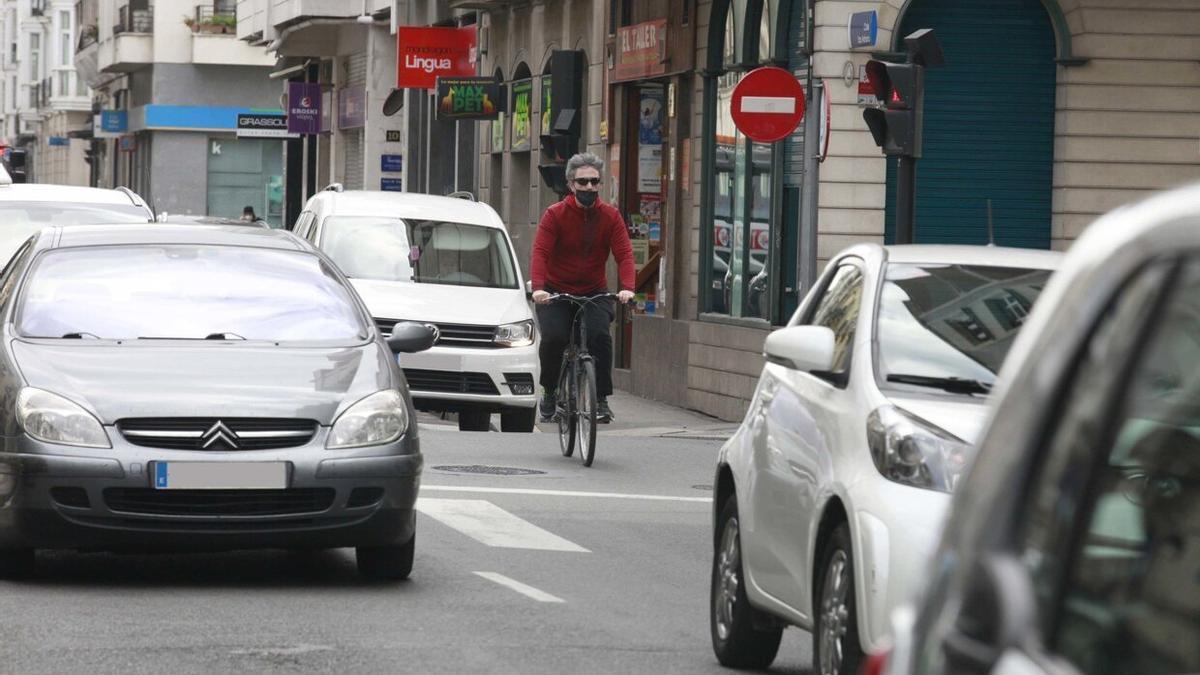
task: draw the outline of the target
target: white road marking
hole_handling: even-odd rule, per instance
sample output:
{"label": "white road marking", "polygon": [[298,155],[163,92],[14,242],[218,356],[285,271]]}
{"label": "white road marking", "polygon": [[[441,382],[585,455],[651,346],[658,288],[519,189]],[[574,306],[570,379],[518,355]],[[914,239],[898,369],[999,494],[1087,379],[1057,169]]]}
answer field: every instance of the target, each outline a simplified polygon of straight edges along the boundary
{"label": "white road marking", "polygon": [[493,572],[476,571],[473,573],[484,578],[511,589],[539,602],[558,603],[565,602],[562,599],[550,594],[517,581],[503,575]]}
{"label": "white road marking", "polygon": [[502,488],[471,486],[450,486],[421,484],[420,491],[437,491],[526,495],[601,498],[685,502],[711,504],[712,497],[687,497],[681,496],[594,492],[578,491],[512,488]]}
{"label": "white road marking", "polygon": [[740,101],[742,113],[761,113],[790,114],[795,113],[796,99],[791,97],[743,96]]}
{"label": "white road marking", "polygon": [[[421,431],[440,432],[458,432],[459,430],[456,424],[452,423],[431,423],[419,422],[418,427]],[[544,433],[535,425],[531,433]],[[498,428],[493,431],[499,431]]]}
{"label": "white road marking", "polygon": [[440,522],[489,546],[498,547],[571,552],[590,552],[584,548],[522,519],[485,500],[439,499],[420,498],[417,503],[418,510]]}

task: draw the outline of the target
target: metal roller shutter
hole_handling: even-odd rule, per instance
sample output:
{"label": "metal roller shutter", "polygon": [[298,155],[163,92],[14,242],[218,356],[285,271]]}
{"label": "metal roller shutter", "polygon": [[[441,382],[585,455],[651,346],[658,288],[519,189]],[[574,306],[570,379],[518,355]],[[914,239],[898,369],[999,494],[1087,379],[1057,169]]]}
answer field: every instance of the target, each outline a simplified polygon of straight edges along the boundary
{"label": "metal roller shutter", "polygon": [[[345,167],[343,184],[346,189],[364,189],[364,129],[347,129],[341,133],[341,142],[343,143]],[[366,53],[347,56],[345,86],[363,86],[366,82]]]}
{"label": "metal roller shutter", "polygon": [[[913,0],[901,23],[901,37],[921,28],[933,28],[945,54],[946,67],[926,70],[923,157],[917,162],[916,241],[922,243],[982,244],[988,241],[988,204],[990,199],[995,244],[1046,249],[1050,246],[1056,64],[1054,36],[1049,17],[1040,0]],[[889,242],[894,238],[896,161],[888,159],[886,237]]]}

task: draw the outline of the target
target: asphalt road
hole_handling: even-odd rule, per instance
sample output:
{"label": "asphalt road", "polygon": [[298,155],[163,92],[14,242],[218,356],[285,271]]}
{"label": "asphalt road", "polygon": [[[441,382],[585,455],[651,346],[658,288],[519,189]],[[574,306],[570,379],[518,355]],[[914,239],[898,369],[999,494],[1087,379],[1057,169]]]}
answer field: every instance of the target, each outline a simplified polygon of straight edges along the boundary
{"label": "asphalt road", "polygon": [[[0,583],[0,672],[39,673],[341,672],[520,673],[603,672],[723,672],[711,654],[707,610],[711,539],[710,486],[718,440],[641,435],[636,429],[616,429],[601,435],[594,467],[560,456],[555,434],[472,434],[424,423],[420,434],[427,463],[421,493],[416,560],[412,579],[402,583],[372,584],[357,578],[352,549],[306,554],[274,551],[195,555],[126,556],[68,553],[39,554],[39,574],[34,580]],[[811,657],[809,634],[789,629],[773,672],[807,673]]]}

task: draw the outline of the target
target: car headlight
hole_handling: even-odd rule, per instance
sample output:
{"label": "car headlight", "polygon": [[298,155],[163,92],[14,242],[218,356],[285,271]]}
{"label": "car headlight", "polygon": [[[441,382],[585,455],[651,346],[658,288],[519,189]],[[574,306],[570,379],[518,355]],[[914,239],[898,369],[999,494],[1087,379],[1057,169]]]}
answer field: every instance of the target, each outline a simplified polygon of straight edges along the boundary
{"label": "car headlight", "polygon": [[368,396],[354,404],[340,415],[333,424],[326,445],[327,449],[341,449],[383,444],[394,441],[402,436],[408,428],[409,419],[405,402],[402,396],[396,390],[384,390]]}
{"label": "car headlight", "polygon": [[81,406],[59,395],[38,388],[24,387],[18,394],[16,406],[17,419],[20,425],[30,437],[46,442],[85,447],[110,448],[110,442],[99,420]]}
{"label": "car headlight", "polygon": [[534,327],[532,319],[515,323],[498,326],[495,333],[494,342],[499,345],[511,347],[527,346],[533,344],[534,339]]}
{"label": "car headlight", "polygon": [[965,471],[973,449],[969,444],[922,419],[893,406],[883,406],[874,410],[867,418],[867,438],[872,459],[883,476],[898,483],[951,493]]}

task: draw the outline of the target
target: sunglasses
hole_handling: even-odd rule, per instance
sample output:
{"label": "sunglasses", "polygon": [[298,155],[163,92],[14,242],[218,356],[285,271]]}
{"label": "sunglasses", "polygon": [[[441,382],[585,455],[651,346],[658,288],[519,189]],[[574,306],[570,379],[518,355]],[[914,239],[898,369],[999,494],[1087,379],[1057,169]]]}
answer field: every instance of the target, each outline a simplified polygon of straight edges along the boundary
{"label": "sunglasses", "polygon": [[600,185],[602,179],[598,178],[577,178],[573,179],[576,185],[583,186],[591,185],[596,186]]}

